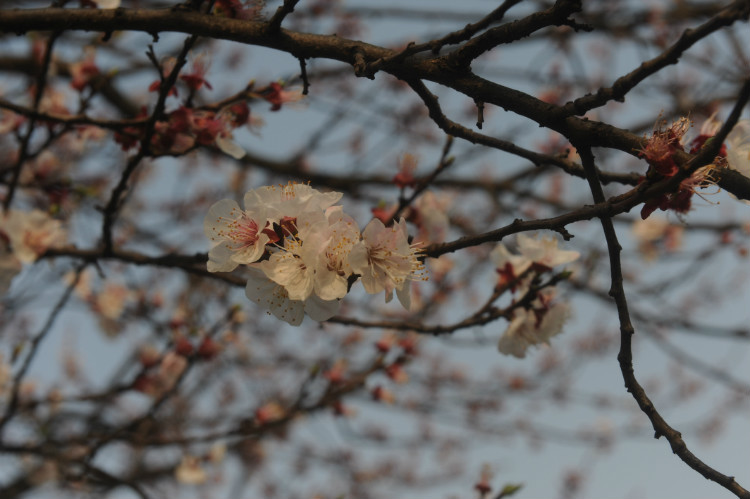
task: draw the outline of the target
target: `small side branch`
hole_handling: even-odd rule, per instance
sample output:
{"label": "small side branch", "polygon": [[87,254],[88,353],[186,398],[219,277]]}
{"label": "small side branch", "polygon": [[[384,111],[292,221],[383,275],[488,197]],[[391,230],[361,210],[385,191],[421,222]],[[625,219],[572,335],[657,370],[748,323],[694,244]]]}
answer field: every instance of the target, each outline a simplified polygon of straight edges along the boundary
{"label": "small side branch", "polygon": [[276,34],[280,32],[282,22],[287,16],[293,12],[296,5],[298,4],[299,0],[284,0],[284,3],[277,10],[268,22],[268,30],[269,34]]}

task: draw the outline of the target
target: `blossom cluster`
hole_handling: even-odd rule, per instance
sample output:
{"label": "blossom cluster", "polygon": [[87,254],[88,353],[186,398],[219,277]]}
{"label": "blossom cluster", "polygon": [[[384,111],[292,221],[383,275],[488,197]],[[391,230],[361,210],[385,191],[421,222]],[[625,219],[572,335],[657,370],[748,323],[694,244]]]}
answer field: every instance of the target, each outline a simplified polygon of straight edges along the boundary
{"label": "blossom cluster", "polygon": [[[222,109],[218,112],[190,108],[182,106],[171,112],[166,116],[166,120],[157,121],[154,128],[154,133],[151,139],[151,149],[154,154],[182,154],[199,145],[208,146],[214,145],[227,154],[237,159],[244,156],[245,152],[242,148],[232,141],[232,130],[241,126],[248,122],[250,112],[246,102],[238,102]],[[126,128],[123,133],[115,133],[115,139],[124,151],[136,146],[143,136],[144,129],[132,126]]]}
{"label": "blossom cluster", "polygon": [[210,272],[230,272],[242,264],[250,267],[245,296],[263,306],[276,317],[293,325],[300,325],[305,314],[317,321],[325,321],[337,313],[341,300],[357,280],[361,281],[366,292],[373,294],[385,291],[386,302],[391,301],[394,290],[403,307],[410,308],[411,281],[423,275],[424,267],[420,261],[418,248],[410,244],[404,218],[390,226],[375,218],[361,231],[353,218],[343,212],[342,206],[336,204],[343,195],[337,192],[323,193],[305,184],[290,183],[286,185],[261,187],[247,192],[244,197],[244,209],[231,199],[220,200],[211,207],[204,221],[204,232],[211,242],[207,267]]}
{"label": "blossom cluster", "polygon": [[64,243],[66,235],[60,221],[52,219],[48,214],[40,210],[24,211],[10,210],[4,214],[0,214],[0,295],[5,293],[10,286],[12,279],[21,271],[23,263],[32,263],[49,248],[59,246]]}
{"label": "blossom cluster", "polygon": [[512,309],[509,325],[499,341],[498,348],[501,353],[523,359],[529,346],[549,343],[550,338],[560,333],[566,320],[571,315],[568,304],[554,301],[556,290],[552,285],[536,291],[531,290],[530,285],[535,277],[543,273],[551,271],[554,267],[575,261],[580,256],[578,252],[558,249],[557,239],[545,237],[539,238],[520,234],[517,239],[519,254],[511,253],[503,244],[499,244],[490,254],[499,276],[498,289],[509,289],[520,296],[521,300]]}
{"label": "blossom cluster", "polygon": [[[716,168],[728,167],[750,178],[750,120],[739,120],[720,147],[717,156],[711,164],[696,170],[692,175],[681,182],[677,190],[671,193],[664,193],[646,201],[640,215],[645,221],[657,208],[663,211],[670,210],[684,214],[690,210],[692,197],[698,188],[704,188],[715,183],[712,171]],[[692,154],[698,153],[705,143],[715,135],[721,127],[721,122],[712,115],[702,125],[699,134],[689,141],[684,139],[691,124],[687,118],[682,118],[666,129],[659,128],[652,133],[640,155],[645,158],[653,169],[652,172],[662,177],[672,177],[680,170],[674,160],[674,154],[679,151],[686,151]]]}
{"label": "blossom cluster", "polygon": [[[687,118],[682,118],[665,129],[659,128],[652,133],[640,155],[645,158],[652,168],[653,175],[665,178],[673,177],[680,169],[675,161],[675,152],[684,151],[687,146],[690,153],[697,153],[700,149],[718,130],[717,121],[710,117],[701,129],[701,133],[689,143],[685,143],[685,136],[692,124]],[[672,210],[683,215],[691,210],[692,198],[698,188],[704,188],[714,183],[711,173],[715,165],[708,165],[697,170],[689,177],[682,181],[675,192],[662,193],[647,200],[641,211],[641,218],[645,220],[657,209],[664,211]],[[726,152],[723,145],[715,162],[723,162]]]}

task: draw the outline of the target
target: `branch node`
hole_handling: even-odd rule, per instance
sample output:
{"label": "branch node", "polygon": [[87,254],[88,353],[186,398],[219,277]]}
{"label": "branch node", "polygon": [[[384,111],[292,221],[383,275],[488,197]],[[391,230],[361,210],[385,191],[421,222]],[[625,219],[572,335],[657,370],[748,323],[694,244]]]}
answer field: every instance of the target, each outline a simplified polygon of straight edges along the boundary
{"label": "branch node", "polygon": [[356,77],[366,77],[374,80],[374,74],[368,66],[365,60],[364,54],[361,50],[357,49],[354,53],[354,61],[353,66]]}

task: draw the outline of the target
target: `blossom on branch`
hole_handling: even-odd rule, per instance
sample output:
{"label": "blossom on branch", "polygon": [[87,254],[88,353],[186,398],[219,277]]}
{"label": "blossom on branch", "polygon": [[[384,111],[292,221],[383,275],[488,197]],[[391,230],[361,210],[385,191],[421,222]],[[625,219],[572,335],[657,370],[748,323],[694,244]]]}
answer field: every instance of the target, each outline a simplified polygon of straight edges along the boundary
{"label": "blossom on branch", "polygon": [[387,303],[391,300],[395,289],[400,302],[408,310],[411,304],[410,281],[416,279],[422,274],[424,267],[419,258],[419,250],[413,246],[409,244],[405,220],[403,219],[387,228],[377,217],[367,225],[362,234],[363,240],[355,245],[350,252],[349,261],[354,271],[361,275],[361,280],[366,291],[372,295],[385,290]]}
{"label": "blossom on branch", "polygon": [[65,242],[66,234],[60,221],[53,219],[46,213],[40,210],[33,210],[29,212],[11,210],[4,215],[0,215],[0,238],[8,241],[16,259],[24,263],[32,263],[49,248],[61,247]]}
{"label": "blossom on branch", "polygon": [[502,287],[510,285],[513,292],[519,287],[525,290],[526,286],[518,282],[519,278],[531,268],[540,273],[548,271],[559,265],[569,263],[578,259],[580,255],[577,251],[563,250],[558,248],[558,240],[551,237],[533,237],[522,234],[518,234],[517,241],[520,254],[513,254],[501,243],[493,250],[490,256],[499,276],[498,286]]}
{"label": "blossom on branch", "polygon": [[674,159],[674,153],[683,150],[682,139],[691,126],[691,122],[686,118],[682,118],[676,122],[673,122],[671,126],[665,130],[660,127],[653,131],[652,136],[647,139],[646,146],[641,150],[639,155],[645,159],[654,168],[656,172],[666,177],[670,177],[677,173],[679,168]]}
{"label": "blossom on branch", "polygon": [[498,349],[501,353],[519,358],[524,358],[528,347],[543,344],[549,344],[549,339],[560,333],[566,321],[570,315],[570,307],[564,303],[550,303],[554,297],[555,292],[553,288],[540,291],[529,308],[518,307],[513,310],[512,320],[498,342]]}
{"label": "blossom on branch", "polygon": [[269,237],[263,230],[268,222],[263,205],[255,206],[247,210],[242,210],[234,200],[225,199],[213,204],[204,220],[204,234],[213,242],[209,253],[208,268],[209,272],[228,272],[233,270],[240,264],[248,264],[257,261],[265,252]]}
{"label": "blossom on branch", "polygon": [[417,249],[409,243],[405,219],[387,228],[379,219],[372,220],[361,235],[357,223],[338,206],[333,206],[343,195],[338,192],[320,192],[307,184],[289,183],[285,185],[260,187],[246,192],[243,211],[234,200],[226,199],[213,204],[204,220],[204,231],[212,244],[208,256],[208,271],[213,272],[230,272],[242,264],[250,266],[245,295],[280,319],[298,326],[306,315],[317,321],[327,320],[339,310],[340,301],[359,277],[368,293],[386,292],[386,302],[391,301],[394,289],[405,309],[410,307],[410,281],[421,275],[424,268]]}

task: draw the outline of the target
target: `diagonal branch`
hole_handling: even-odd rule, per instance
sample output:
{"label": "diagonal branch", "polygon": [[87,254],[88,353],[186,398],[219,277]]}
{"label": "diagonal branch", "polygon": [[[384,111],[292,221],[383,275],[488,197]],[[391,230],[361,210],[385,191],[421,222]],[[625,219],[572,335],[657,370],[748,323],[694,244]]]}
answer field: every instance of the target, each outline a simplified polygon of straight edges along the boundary
{"label": "diagonal branch", "polygon": [[[611,216],[599,216],[602,226],[609,253],[611,280],[610,296],[615,300],[620,325],[621,341],[618,359],[627,391],[631,393],[641,409],[650,420],[655,432],[655,438],[665,437],[669,443],[673,452],[689,466],[706,478],[723,486],[739,497],[745,499],[750,498],[750,492],[738,484],[733,477],[724,475],[703,462],[688,449],[679,431],[672,428],[662,417],[635,376],[633,364],[632,339],[634,332],[623,284],[623,276],[620,255],[622,249],[619,243]],[[605,202],[605,197],[596,172],[594,157],[589,146],[583,144],[578,148],[594,200],[597,204]]]}
{"label": "diagonal branch", "polygon": [[572,115],[582,115],[592,109],[603,106],[610,101],[622,102],[627,93],[648,77],[658,72],[669,65],[676,64],[683,53],[696,43],[712,33],[741,19],[747,20],[750,13],[750,3],[745,0],[737,0],[706,22],[698,27],[684,31],[682,35],[673,45],[656,57],[640,64],[638,68],[617,79],[611,87],[599,89],[596,94],[590,94],[568,103],[564,106],[565,112]]}

